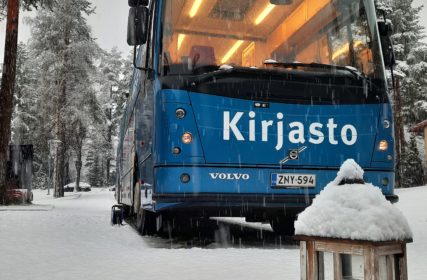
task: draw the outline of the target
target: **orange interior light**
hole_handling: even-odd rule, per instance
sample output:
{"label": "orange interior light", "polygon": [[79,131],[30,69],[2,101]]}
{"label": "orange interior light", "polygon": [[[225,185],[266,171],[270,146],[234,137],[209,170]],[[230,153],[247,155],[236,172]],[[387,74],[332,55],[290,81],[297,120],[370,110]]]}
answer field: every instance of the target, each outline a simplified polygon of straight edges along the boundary
{"label": "orange interior light", "polygon": [[232,47],[225,55],[222,59],[221,62],[223,64],[229,60],[232,56],[239,48],[243,43],[245,41],[241,40],[238,40]]}
{"label": "orange interior light", "polygon": [[183,42],[186,36],[185,34],[179,34],[178,36],[177,47],[178,51],[180,49]]}
{"label": "orange interior light", "polygon": [[271,12],[275,7],[275,5],[269,3],[267,7],[262,11],[256,19],[255,21],[255,25],[259,25]]}
{"label": "orange interior light", "polygon": [[190,10],[189,14],[190,18],[193,18],[197,13],[201,5],[203,0],[195,0]]}

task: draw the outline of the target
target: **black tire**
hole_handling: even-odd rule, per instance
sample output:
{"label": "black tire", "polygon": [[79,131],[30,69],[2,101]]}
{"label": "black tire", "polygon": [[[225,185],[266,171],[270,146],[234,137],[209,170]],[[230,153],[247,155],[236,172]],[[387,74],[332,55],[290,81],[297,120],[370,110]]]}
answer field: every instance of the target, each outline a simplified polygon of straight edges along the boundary
{"label": "black tire", "polygon": [[122,225],[123,221],[123,211],[120,209],[116,209],[118,208],[114,209],[113,209],[111,213],[111,224],[114,225]]}
{"label": "black tire", "polygon": [[278,215],[270,218],[270,224],[274,232],[275,233],[280,235],[289,236],[293,236],[295,233],[294,222],[296,219],[296,215],[285,215],[287,216],[282,215]]}

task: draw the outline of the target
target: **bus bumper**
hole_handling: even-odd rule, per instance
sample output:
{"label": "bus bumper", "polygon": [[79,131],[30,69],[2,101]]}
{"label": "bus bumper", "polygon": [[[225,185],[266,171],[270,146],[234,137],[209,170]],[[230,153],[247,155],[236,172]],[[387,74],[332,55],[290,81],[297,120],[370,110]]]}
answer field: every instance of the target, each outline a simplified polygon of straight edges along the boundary
{"label": "bus bumper", "polygon": [[[312,203],[316,195],[261,195],[247,194],[243,195],[227,194],[202,194],[198,195],[166,194],[153,194],[154,207],[155,212],[173,211],[171,212],[198,213],[194,215],[205,216],[267,216],[279,211],[297,213],[301,212]],[[397,195],[385,195],[386,199],[393,203],[397,202],[399,199]]]}
{"label": "bus bumper", "polygon": [[[215,212],[239,212],[241,217],[243,212],[260,211],[264,212],[291,209],[299,212],[309,206],[316,195],[330,182],[335,179],[338,169],[332,169],[328,170],[295,168],[247,168],[193,167],[156,167],[155,172],[155,182],[152,194],[153,210],[158,211],[172,210],[209,209]],[[365,169],[365,181],[371,183],[380,188],[387,199],[392,202],[397,202],[398,198],[394,193],[394,171],[383,171]],[[283,188],[272,186],[272,175],[278,173],[301,174],[313,174],[316,178],[316,185],[310,188],[306,187],[296,188]],[[182,182],[182,174],[186,174],[190,177],[188,182]],[[380,185],[383,178],[388,178],[389,185]]]}

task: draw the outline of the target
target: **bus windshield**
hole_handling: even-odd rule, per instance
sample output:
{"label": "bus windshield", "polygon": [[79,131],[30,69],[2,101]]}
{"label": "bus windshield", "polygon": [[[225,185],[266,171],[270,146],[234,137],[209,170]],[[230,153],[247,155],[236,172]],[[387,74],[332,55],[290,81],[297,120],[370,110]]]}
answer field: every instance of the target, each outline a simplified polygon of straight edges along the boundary
{"label": "bus windshield", "polygon": [[[225,64],[236,67],[269,68],[276,62],[286,65],[311,63],[344,66],[350,66],[370,78],[384,80],[384,68],[378,38],[374,5],[372,0],[210,0],[166,0],[163,9],[163,47],[162,68],[165,75],[190,73],[196,69],[211,69]],[[325,71],[325,67],[310,68],[310,71]]]}

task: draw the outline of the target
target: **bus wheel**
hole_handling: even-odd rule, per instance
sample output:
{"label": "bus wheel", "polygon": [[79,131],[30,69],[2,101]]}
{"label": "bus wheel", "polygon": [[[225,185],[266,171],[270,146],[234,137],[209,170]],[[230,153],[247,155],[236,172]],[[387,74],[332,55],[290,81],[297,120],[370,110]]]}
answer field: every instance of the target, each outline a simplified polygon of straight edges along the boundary
{"label": "bus wheel", "polygon": [[113,205],[111,211],[111,225],[122,225],[123,221],[123,209],[122,205]]}
{"label": "bus wheel", "polygon": [[136,227],[140,234],[144,236],[145,235],[152,235],[157,232],[156,231],[156,218],[155,214],[143,209],[139,209],[137,216]]}
{"label": "bus wheel", "polygon": [[270,218],[270,224],[274,232],[274,233],[287,236],[293,236],[295,232],[294,226],[294,222],[296,219],[296,215],[277,215],[279,216],[274,216]]}

